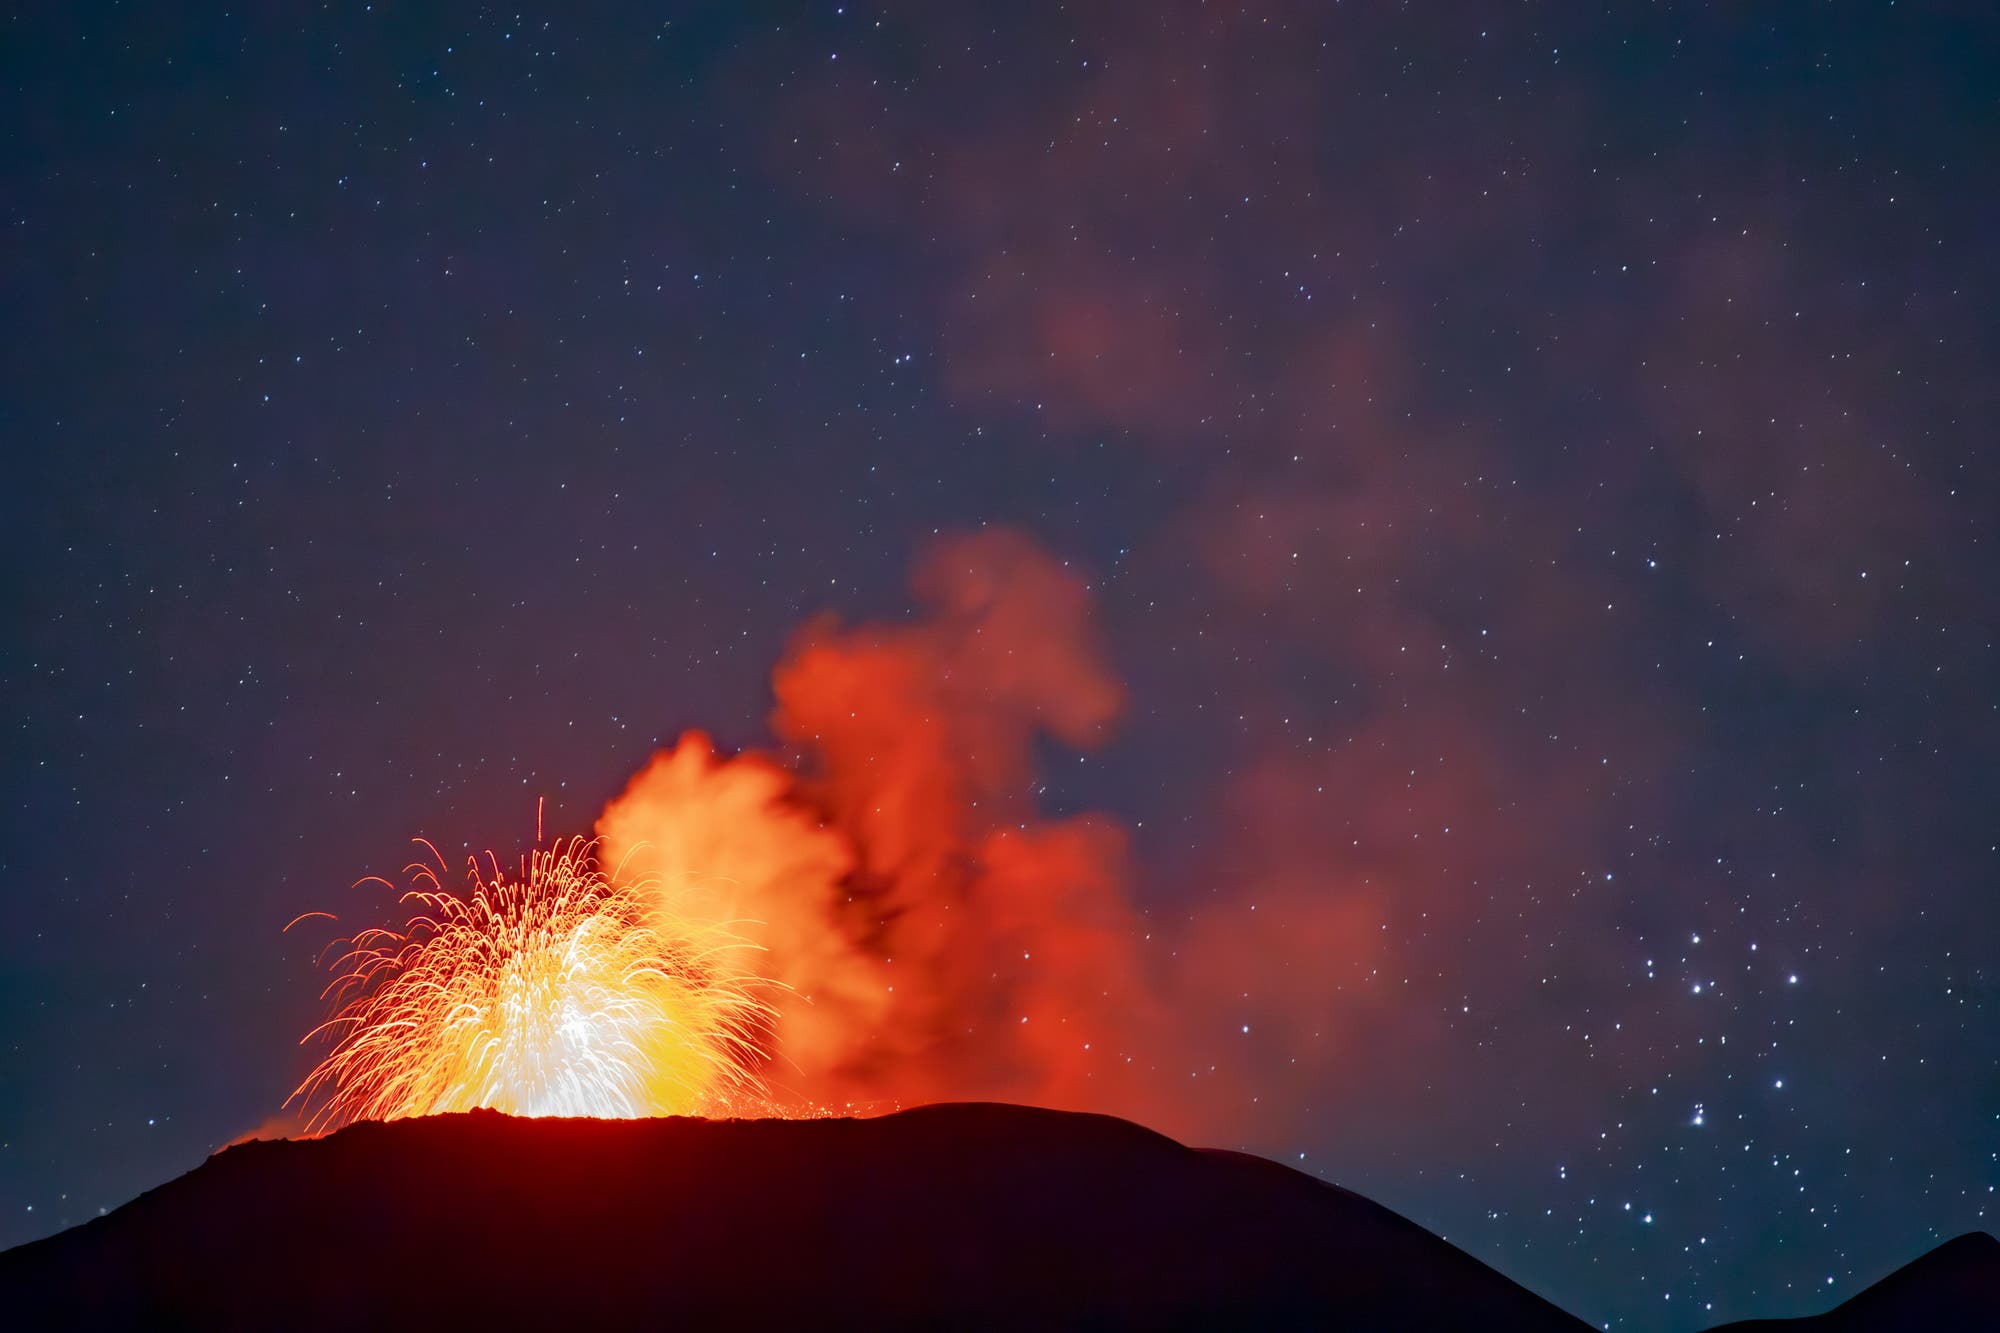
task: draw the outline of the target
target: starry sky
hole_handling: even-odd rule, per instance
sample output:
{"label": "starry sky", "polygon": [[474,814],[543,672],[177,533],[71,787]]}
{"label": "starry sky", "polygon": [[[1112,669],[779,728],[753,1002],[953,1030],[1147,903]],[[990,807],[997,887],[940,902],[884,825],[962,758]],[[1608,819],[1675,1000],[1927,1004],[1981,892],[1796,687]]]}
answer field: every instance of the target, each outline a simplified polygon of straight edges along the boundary
{"label": "starry sky", "polygon": [[1147,1067],[1231,1091],[1201,1131],[1375,1196],[1599,1326],[1674,1329],[1823,1308],[1954,1233],[1994,1226],[2000,1159],[1995,417],[1996,22],[1915,5],[666,5],[603,13],[333,3],[315,7],[45,6],[9,17],[0,50],[6,338],[1,489],[0,1246],[113,1208],[271,1118],[311,1064],[318,945],[283,926],[405,862],[411,836],[510,853],[531,840],[538,797],[551,830],[581,832],[655,749],[700,726],[726,751],[771,745],[772,673],[802,623],[903,624],[927,550],[984,534],[1074,578],[1122,699],[1101,743],[1038,734],[1016,802],[1052,818],[1089,810],[1126,831],[1132,910],[1208,971],[1181,1004],[1215,1041],[1142,1052]]}

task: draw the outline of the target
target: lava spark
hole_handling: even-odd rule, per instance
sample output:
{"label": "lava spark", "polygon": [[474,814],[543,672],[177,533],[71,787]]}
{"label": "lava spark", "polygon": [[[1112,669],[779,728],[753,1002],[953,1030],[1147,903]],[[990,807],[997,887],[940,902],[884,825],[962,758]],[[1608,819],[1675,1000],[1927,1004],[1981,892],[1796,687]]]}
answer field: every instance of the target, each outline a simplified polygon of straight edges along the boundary
{"label": "lava spark", "polygon": [[444,891],[438,871],[420,863],[407,868],[415,884],[401,899],[414,913],[402,929],[366,929],[345,943],[323,997],[337,1006],[331,1018],[307,1035],[332,1039],[333,1047],[292,1096],[310,1108],[313,1131],[357,1120],[384,1120],[485,1107],[526,1116],[574,1115],[616,1118],[718,1112],[755,1093],[772,1013],[755,973],[742,961],[750,947],[724,923],[677,910],[674,896],[650,878],[616,882],[599,867],[594,843],[576,837],[531,853],[517,877],[506,876],[489,853],[486,870],[472,858],[463,897]]}

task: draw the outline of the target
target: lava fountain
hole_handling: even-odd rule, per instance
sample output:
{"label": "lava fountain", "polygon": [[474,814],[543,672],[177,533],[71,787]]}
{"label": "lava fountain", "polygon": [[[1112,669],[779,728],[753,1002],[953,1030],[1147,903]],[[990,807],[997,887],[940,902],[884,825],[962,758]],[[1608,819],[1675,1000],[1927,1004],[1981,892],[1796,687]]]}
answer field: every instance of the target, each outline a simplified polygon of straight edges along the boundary
{"label": "lava fountain", "polygon": [[425,842],[438,865],[412,864],[413,885],[399,900],[414,912],[402,929],[370,928],[341,943],[323,999],[336,1006],[332,1016],[306,1036],[331,1040],[332,1048],[292,1095],[311,1110],[308,1126],[314,1133],[355,1120],[382,1120],[484,1107],[524,1116],[634,1117],[722,1113],[755,1096],[773,1009],[760,997],[769,989],[742,960],[751,947],[724,922],[680,907],[677,896],[655,878],[608,877],[596,859],[596,844],[578,836],[530,853],[512,878],[492,858],[470,860],[463,896],[444,890],[442,857]]}

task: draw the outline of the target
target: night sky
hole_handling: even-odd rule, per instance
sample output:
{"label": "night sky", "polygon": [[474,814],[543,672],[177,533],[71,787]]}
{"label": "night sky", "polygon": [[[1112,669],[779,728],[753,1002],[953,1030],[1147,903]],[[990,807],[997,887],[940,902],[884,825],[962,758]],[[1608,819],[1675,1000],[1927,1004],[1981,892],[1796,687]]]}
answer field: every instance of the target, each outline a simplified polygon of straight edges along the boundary
{"label": "night sky", "polygon": [[1099,736],[1037,716],[1027,762],[989,802],[1013,821],[1090,813],[1128,838],[1119,889],[1143,921],[1182,1040],[1132,1039],[1162,1127],[1272,1156],[1380,1199],[1599,1326],[1675,1329],[1823,1308],[1956,1232],[1994,1228],[2000,1168],[2000,695],[1995,409],[2000,25],[1915,5],[681,5],[603,16],[340,3],[314,7],[38,6],[5,21],[0,522],[0,784],[0,1246],[94,1217],[270,1120],[312,1064],[324,935],[282,928],[307,909],[358,910],[418,836],[510,857],[547,829],[581,834],[657,748],[698,726],[725,752],[774,746],[772,672],[816,615],[861,636],[920,615],[926,565],[971,544],[1064,571],[1120,699]]}

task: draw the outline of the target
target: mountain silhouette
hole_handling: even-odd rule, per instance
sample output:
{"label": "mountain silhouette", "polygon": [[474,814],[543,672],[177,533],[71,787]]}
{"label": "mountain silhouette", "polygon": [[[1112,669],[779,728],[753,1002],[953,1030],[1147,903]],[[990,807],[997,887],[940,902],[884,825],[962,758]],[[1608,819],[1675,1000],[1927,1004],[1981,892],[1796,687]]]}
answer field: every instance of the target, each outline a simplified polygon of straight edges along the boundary
{"label": "mountain silhouette", "polygon": [[529,1120],[484,1112],[355,1125],[321,1140],[242,1143],[102,1218],[0,1255],[0,1309],[7,1326],[329,1330],[478,1328],[1301,1327],[1383,1330],[1580,1330],[1587,1326],[1412,1222],[1362,1197],[1256,1156],[1192,1149],[1121,1119],[987,1103],[933,1105],[866,1120]]}
{"label": "mountain silhouette", "polygon": [[1720,1326],[1710,1333],[1908,1333],[1957,1330],[2000,1329],[2000,1240],[1985,1232],[1970,1232],[1947,1241],[1825,1313],[1804,1318],[1742,1321]]}

